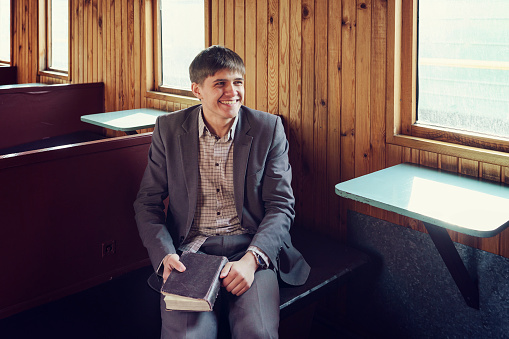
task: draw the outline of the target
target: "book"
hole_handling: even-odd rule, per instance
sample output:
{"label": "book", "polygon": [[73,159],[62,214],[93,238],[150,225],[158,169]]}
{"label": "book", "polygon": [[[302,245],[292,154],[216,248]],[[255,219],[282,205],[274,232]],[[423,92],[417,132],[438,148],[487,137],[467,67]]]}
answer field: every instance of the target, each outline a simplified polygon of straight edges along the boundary
{"label": "book", "polygon": [[221,282],[219,276],[222,269],[228,261],[227,257],[187,252],[185,252],[180,256],[180,260],[187,269],[183,272],[173,270],[166,281],[161,288],[161,292],[164,296],[167,310],[196,311],[211,311],[217,297],[220,287]]}

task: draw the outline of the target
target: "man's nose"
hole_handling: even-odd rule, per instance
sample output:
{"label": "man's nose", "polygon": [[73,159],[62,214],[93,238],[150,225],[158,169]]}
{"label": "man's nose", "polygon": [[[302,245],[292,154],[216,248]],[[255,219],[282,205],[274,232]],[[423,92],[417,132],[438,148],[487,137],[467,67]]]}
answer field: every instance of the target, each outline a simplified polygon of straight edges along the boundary
{"label": "man's nose", "polygon": [[227,82],[225,86],[225,92],[229,93],[233,93],[235,92],[235,88],[234,87],[233,82]]}

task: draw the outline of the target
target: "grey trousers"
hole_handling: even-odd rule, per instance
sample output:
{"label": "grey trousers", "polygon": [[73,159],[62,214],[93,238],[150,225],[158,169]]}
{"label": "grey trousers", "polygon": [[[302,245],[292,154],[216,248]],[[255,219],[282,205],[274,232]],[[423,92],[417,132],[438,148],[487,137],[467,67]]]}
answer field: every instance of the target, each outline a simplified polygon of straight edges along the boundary
{"label": "grey trousers", "polygon": [[[230,338],[248,339],[255,338],[277,338],[279,322],[279,290],[276,272],[270,269],[256,271],[253,284],[248,291],[238,297],[221,288],[219,295],[212,312],[192,312],[166,311],[163,297],[161,297],[161,316],[162,320],[161,339],[178,339],[182,338],[195,339]],[[231,261],[239,260],[243,256],[251,241],[251,235],[237,235],[233,236],[219,236],[208,238],[199,251],[214,255],[224,255]]]}

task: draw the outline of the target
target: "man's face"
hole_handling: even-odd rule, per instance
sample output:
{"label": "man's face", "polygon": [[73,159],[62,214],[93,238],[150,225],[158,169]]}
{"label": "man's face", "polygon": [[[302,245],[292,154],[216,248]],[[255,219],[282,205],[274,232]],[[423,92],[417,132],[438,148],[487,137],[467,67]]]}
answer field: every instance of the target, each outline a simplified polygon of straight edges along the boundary
{"label": "man's face", "polygon": [[204,116],[207,122],[211,124],[222,124],[229,123],[238,113],[244,98],[244,80],[242,75],[236,72],[224,69],[217,72],[212,76],[207,77],[202,84],[192,83],[192,90],[195,96],[201,100]]}

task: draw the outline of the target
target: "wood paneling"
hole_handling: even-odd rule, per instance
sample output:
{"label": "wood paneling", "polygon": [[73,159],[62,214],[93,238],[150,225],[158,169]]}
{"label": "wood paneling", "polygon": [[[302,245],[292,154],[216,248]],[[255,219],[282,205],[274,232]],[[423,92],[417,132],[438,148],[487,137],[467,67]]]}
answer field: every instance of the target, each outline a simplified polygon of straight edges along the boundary
{"label": "wood paneling", "polygon": [[[390,51],[398,42],[386,32],[395,30],[395,23],[389,19],[395,17],[393,1],[377,0],[207,0],[211,35],[206,39],[212,44],[224,44],[234,49],[244,58],[246,65],[246,105],[280,115],[284,122],[290,144],[290,159],[294,174],[293,185],[296,197],[297,224],[315,228],[344,240],[346,233],[346,210],[350,208],[418,230],[425,231],[420,222],[340,199],[334,193],[335,183],[403,162],[411,162],[490,180],[509,183],[509,168],[489,164],[489,158],[483,158],[483,162],[408,147],[386,144],[386,131],[392,131],[386,112],[394,110],[394,103],[386,98],[399,97],[394,88],[394,53]],[[153,107],[169,111],[188,107],[197,101],[156,93],[147,93],[147,88],[152,88],[153,59],[144,52],[146,48],[151,49],[153,0],[127,0],[123,1],[89,0],[70,1],[71,25],[71,80],[65,80],[46,74],[39,75],[37,69],[37,16],[38,0],[13,1],[13,64],[18,66],[19,82],[76,83],[104,81],[106,91],[105,110]],[[509,257],[509,231],[499,237],[481,240],[451,232],[453,240]],[[412,100],[409,93],[401,92],[402,102],[410,108]],[[402,53],[410,53],[411,45]],[[405,72],[404,76],[413,76],[411,72]]]}

